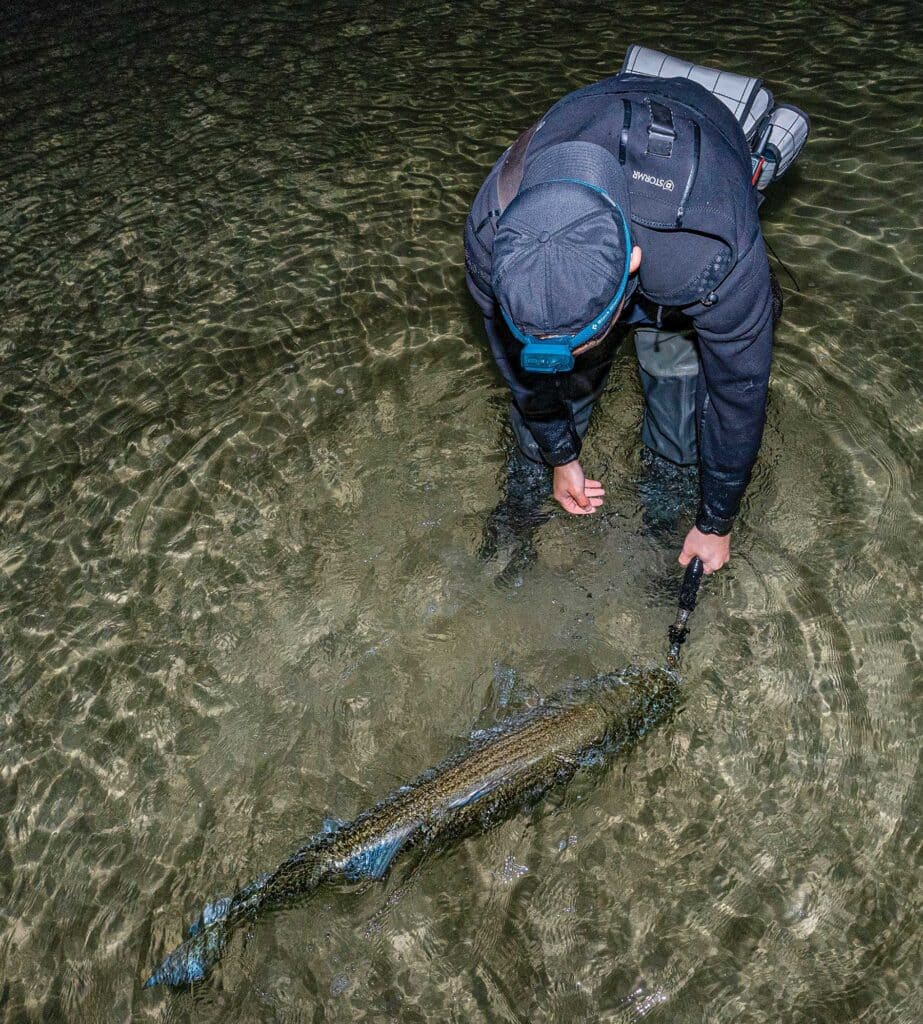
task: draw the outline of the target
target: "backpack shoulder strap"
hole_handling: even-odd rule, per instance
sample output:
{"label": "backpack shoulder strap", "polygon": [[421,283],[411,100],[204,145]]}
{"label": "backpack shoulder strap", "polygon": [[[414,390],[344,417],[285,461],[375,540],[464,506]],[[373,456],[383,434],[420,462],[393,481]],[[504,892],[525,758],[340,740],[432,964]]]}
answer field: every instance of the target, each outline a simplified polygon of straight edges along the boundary
{"label": "backpack shoulder strap", "polygon": [[533,125],[520,135],[509,149],[496,179],[498,210],[501,214],[518,192],[524,173],[525,160],[530,142],[545,120],[541,120]]}

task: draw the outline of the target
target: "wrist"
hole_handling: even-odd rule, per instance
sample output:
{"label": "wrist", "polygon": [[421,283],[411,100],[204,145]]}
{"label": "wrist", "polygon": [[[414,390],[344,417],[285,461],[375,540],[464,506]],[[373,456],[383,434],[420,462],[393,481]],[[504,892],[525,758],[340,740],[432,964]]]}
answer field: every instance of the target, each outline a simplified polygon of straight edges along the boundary
{"label": "wrist", "polygon": [[726,536],[730,534],[733,527],[735,517],[722,517],[710,511],[700,508],[694,524],[695,528],[702,534],[720,536]]}
{"label": "wrist", "polygon": [[553,451],[541,450],[541,455],[547,464],[556,469],[570,465],[579,461],[579,450],[575,450],[574,446],[568,445]]}

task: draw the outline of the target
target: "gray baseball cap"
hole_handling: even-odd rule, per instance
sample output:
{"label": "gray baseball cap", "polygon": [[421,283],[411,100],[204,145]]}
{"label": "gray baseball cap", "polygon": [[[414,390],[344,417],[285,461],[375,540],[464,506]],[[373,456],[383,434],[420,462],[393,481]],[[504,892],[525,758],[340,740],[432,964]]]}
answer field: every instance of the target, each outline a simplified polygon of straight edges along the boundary
{"label": "gray baseball cap", "polygon": [[593,143],[573,142],[549,146],[529,161],[518,193],[501,216],[493,247],[492,285],[500,307],[514,334],[526,345],[540,335],[552,335],[570,339],[572,349],[590,338],[603,323],[637,284],[628,274],[631,247],[629,194],[623,168],[609,151]]}

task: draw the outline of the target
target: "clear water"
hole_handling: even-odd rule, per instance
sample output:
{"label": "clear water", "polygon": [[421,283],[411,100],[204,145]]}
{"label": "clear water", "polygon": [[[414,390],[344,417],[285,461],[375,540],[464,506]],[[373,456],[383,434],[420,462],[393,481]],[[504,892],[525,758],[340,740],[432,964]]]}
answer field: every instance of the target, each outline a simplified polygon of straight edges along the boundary
{"label": "clear water", "polygon": [[[921,1021],[920,528],[923,80],[923,38],[910,5],[766,3],[714,7],[683,3],[509,5],[498,3],[124,3],[75,12],[15,5],[3,15],[0,192],[0,977],[0,1018],[12,1021],[415,1021],[912,1022]],[[209,983],[190,993],[141,992],[140,980],[205,902],[279,861],[330,812],[347,818],[455,747],[511,678],[536,689],[663,652],[681,536],[645,532],[637,493],[639,393],[631,354],[620,357],[585,455],[611,491],[606,513],[581,521],[557,515],[541,529],[538,561],[517,586],[495,587],[497,567],[477,559],[482,523],[499,496],[505,397],[462,285],[461,225],[483,173],[502,148],[558,95],[613,71],[633,41],[766,78],[778,96],[809,109],[815,132],[802,163],[765,206],[765,234],[797,276],[777,338],[768,432],[729,566],[705,591],[685,656],[686,710],[606,775],[535,819],[522,818],[366,895],[326,897],[261,922]]]}

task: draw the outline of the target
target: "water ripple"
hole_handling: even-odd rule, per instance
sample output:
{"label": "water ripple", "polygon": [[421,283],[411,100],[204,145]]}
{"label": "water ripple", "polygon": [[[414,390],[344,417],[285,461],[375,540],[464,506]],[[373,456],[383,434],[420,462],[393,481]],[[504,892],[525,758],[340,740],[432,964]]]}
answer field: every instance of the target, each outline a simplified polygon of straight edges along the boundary
{"label": "water ripple", "polygon": [[[0,274],[5,300],[0,343],[0,1018],[13,1021],[190,1020],[702,1021],[908,1024],[918,1018],[920,719],[915,700],[923,642],[918,545],[921,523],[920,315],[923,301],[919,26],[906,6],[775,3],[701,10],[685,2],[634,4],[629,21],[584,0],[519,9],[508,4],[262,3],[246,8],[108,0],[92,7],[10,4],[1,38]],[[264,922],[234,948],[213,985],[165,997],[140,991],[139,978],[207,900],[281,859],[327,815],[349,817],[453,748],[485,714],[493,665],[515,668],[515,693],[547,692],[566,678],[661,654],[675,583],[677,537],[646,533],[637,488],[638,387],[631,353],[620,353],[585,452],[610,486],[606,513],[578,523],[555,515],[537,535],[539,558],[519,587],[501,589],[477,555],[483,521],[499,497],[505,400],[462,286],[461,224],[487,166],[554,97],[613,71],[631,41],[765,77],[777,96],[810,110],[814,131],[804,158],[764,205],[765,234],[796,277],[779,329],[765,442],[727,570],[706,586],[685,656],[686,704],[681,714],[606,776],[576,782],[558,801],[361,895],[333,894]]]}

